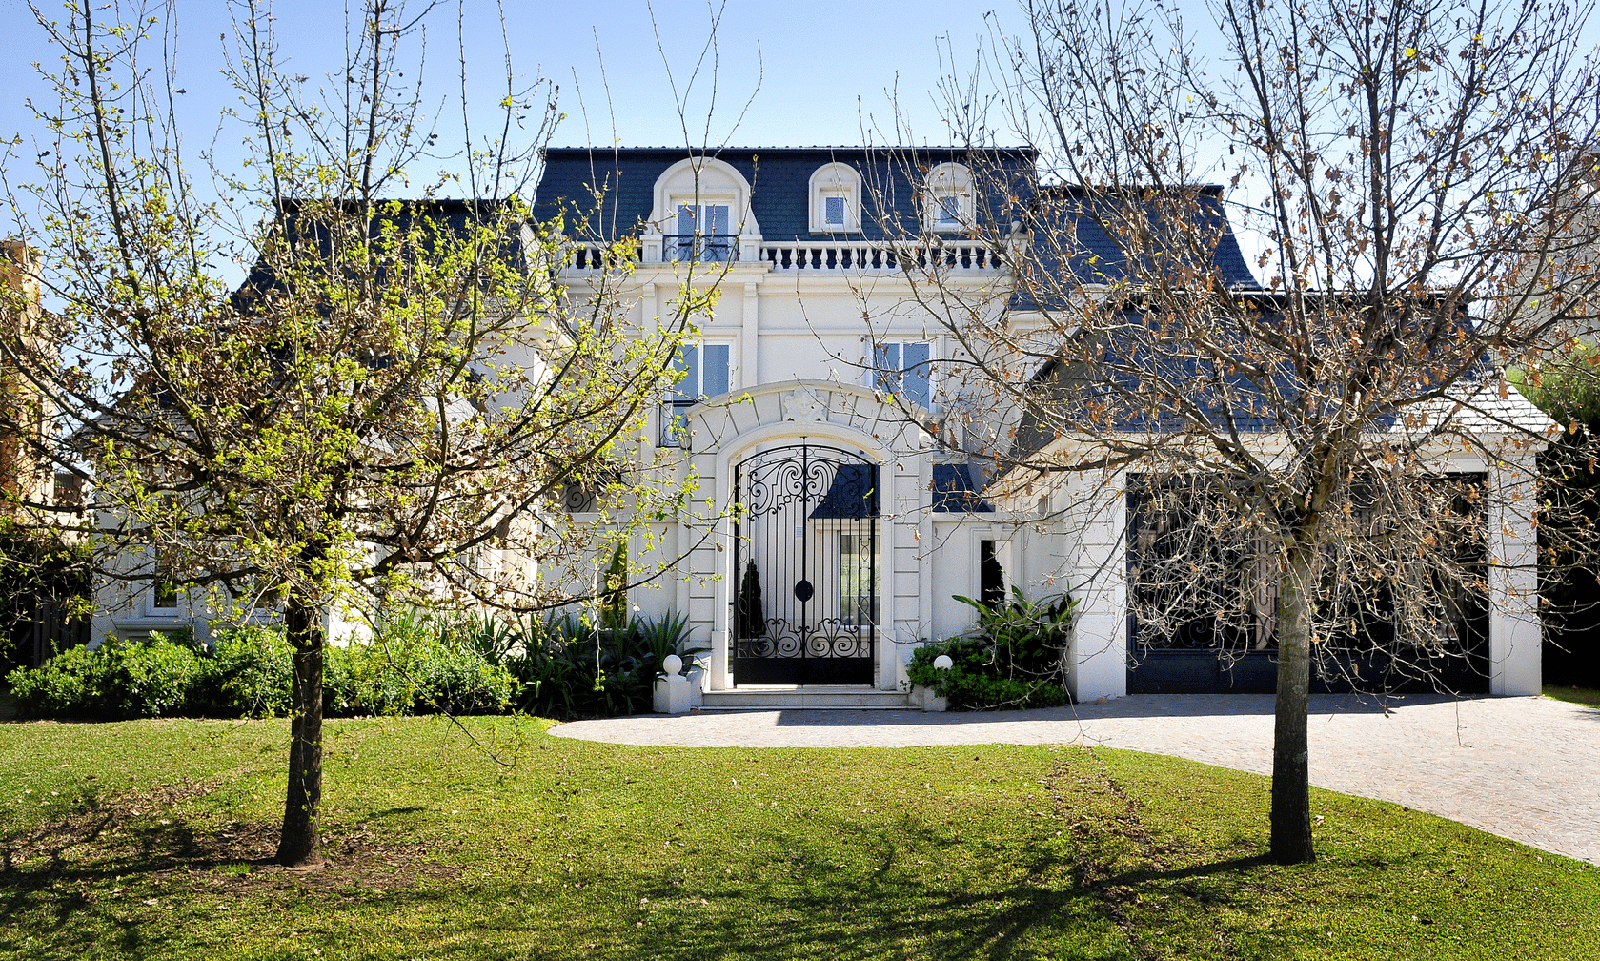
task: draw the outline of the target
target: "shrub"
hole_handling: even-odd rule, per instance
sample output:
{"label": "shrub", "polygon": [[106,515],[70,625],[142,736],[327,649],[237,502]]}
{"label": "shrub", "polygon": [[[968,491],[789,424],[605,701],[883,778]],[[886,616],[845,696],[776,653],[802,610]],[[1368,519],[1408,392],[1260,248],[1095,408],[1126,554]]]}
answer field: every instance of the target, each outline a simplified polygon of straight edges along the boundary
{"label": "shrub", "polygon": [[[153,634],[148,642],[109,641],[95,650],[73,647],[37,669],[18,668],[8,676],[21,713],[29,717],[115,719],[164,716],[262,717],[289,713],[292,693],[292,651],[278,626],[250,626],[219,632],[213,650],[194,646],[185,636]],[[510,704],[517,686],[509,671],[420,619],[387,625],[372,644],[325,648],[324,708],[327,716],[447,712],[462,714],[500,712]]]}
{"label": "shrub", "polygon": [[177,640],[153,632],[148,642],[125,642],[112,638],[96,649],[71,648],[36,669],[16,668],[8,677],[20,711],[26,716],[109,719],[123,719],[191,714],[190,699],[211,674],[203,653],[181,637]]}
{"label": "shrub", "polygon": [[292,696],[292,651],[281,629],[275,626],[252,625],[218,632],[211,654],[212,676],[208,689],[195,705],[201,715],[221,717],[269,717],[286,715],[290,712]]}
{"label": "shrub", "polygon": [[[1010,604],[991,607],[962,596],[955,598],[979,609],[980,625],[974,635],[928,644],[915,651],[906,671],[911,683],[932,689],[937,696],[946,697],[952,709],[1018,708],[1055,706],[1069,701],[1064,685],[1064,659],[1075,602],[1063,595],[1030,603],[1015,587],[1015,598]],[[947,671],[934,668],[933,663],[940,654],[948,654],[954,663]]]}
{"label": "shrub", "polygon": [[469,646],[498,653],[519,683],[516,708],[531,714],[562,719],[641,713],[652,709],[654,680],[664,675],[660,665],[668,654],[694,654],[686,648],[689,631],[688,619],[674,613],[657,620],[635,618],[624,629],[606,629],[577,614],[568,613],[537,620],[530,617],[507,623],[488,619],[468,625],[479,638]]}
{"label": "shrub", "polygon": [[512,702],[516,684],[506,666],[490,663],[482,654],[462,642],[458,634],[434,619],[411,613],[381,625],[372,643],[328,648],[325,662],[324,707],[327,716],[388,715],[442,712],[457,714],[498,713]]}

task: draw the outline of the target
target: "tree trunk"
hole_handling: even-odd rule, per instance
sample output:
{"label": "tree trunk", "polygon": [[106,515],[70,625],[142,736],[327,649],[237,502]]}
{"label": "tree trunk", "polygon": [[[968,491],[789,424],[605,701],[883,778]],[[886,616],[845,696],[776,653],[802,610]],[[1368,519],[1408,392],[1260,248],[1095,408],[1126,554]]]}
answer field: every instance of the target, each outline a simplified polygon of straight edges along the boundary
{"label": "tree trunk", "polygon": [[280,865],[312,868],[321,864],[318,834],[318,817],[321,797],[322,761],[324,642],[319,609],[291,597],[287,604],[285,615],[287,638],[293,650],[293,682],[291,740],[288,784],[283,825],[276,857]]}
{"label": "tree trunk", "polygon": [[1314,863],[1309,804],[1307,729],[1314,571],[1309,549],[1298,546],[1291,549],[1282,583],[1281,616],[1278,635],[1279,640],[1271,798],[1269,858],[1279,864]]}

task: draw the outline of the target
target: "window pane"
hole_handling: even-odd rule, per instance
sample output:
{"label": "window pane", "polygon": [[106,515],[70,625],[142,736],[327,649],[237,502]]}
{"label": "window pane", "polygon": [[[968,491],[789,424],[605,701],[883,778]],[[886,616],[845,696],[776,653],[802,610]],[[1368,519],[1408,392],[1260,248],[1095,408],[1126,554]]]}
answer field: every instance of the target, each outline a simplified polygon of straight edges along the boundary
{"label": "window pane", "polygon": [[845,198],[841,196],[829,196],[824,198],[824,222],[831,226],[843,226],[845,222]]}
{"label": "window pane", "polygon": [[862,534],[839,534],[839,621],[845,625],[861,626],[876,622],[877,616],[872,580],[873,567],[871,553],[872,542],[870,536]]}
{"label": "window pane", "polygon": [[897,372],[900,368],[900,345],[896,343],[882,343],[875,346],[873,362],[873,385],[876,389],[894,392],[898,389],[899,379]]}
{"label": "window pane", "polygon": [[695,232],[695,225],[697,217],[697,208],[687,205],[678,205],[676,235],[671,246],[671,259],[676,260],[688,259],[693,248],[692,239]]}
{"label": "window pane", "polygon": [[708,344],[703,347],[703,396],[714,397],[725,393],[729,390],[730,382],[729,368],[730,344]]}
{"label": "window pane", "polygon": [[942,226],[950,226],[959,225],[961,221],[961,207],[959,195],[953,194],[938,195],[938,223]]}
{"label": "window pane", "polygon": [[902,346],[902,359],[904,370],[902,377],[903,389],[907,398],[926,408],[930,404],[930,372],[929,367],[930,345],[923,343],[907,343]]}
{"label": "window pane", "polygon": [[726,235],[730,233],[729,224],[729,207],[725,205],[709,205],[704,208],[705,212],[705,228],[702,232],[709,235]]}
{"label": "window pane", "polygon": [[156,608],[169,609],[178,607],[178,592],[176,587],[173,583],[166,581],[156,581],[153,590],[153,601],[152,606]]}
{"label": "window pane", "polygon": [[700,396],[700,380],[699,373],[700,363],[698,346],[683,346],[675,363],[675,369],[685,372],[683,378],[677,382],[676,393],[681,398],[692,398]]}

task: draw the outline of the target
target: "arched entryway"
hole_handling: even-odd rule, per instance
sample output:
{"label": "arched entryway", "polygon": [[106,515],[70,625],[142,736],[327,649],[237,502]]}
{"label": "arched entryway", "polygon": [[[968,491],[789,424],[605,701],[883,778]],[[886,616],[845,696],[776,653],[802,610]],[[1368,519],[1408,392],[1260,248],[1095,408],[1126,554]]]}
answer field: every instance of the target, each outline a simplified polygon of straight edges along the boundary
{"label": "arched entryway", "polygon": [[740,461],[735,468],[734,564],[730,608],[730,666],[735,684],[872,684],[879,636],[879,465],[856,450],[803,440],[764,449]]}

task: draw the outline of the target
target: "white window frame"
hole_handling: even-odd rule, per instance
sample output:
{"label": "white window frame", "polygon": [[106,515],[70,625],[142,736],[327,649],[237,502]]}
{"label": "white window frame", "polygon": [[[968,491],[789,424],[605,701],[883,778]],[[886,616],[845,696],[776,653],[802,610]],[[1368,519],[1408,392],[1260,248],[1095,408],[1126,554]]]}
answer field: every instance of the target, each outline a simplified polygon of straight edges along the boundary
{"label": "white window frame", "polygon": [[[734,377],[736,369],[736,344],[732,339],[709,338],[681,345],[673,363],[677,369],[688,370],[681,364],[686,350],[695,352],[695,368],[674,386],[673,395],[663,407],[659,434],[659,447],[682,447],[681,434],[687,426],[684,410],[693,404],[737,389]],[[726,350],[726,368],[723,372],[724,389],[717,394],[707,394],[706,389],[706,364],[707,348],[720,348]]]}
{"label": "white window frame", "polygon": [[972,174],[964,165],[952,162],[939,165],[929,172],[925,182],[923,210],[924,230],[931,233],[964,233],[975,223],[975,200]]}
{"label": "white window frame", "polygon": [[[737,206],[737,197],[713,194],[671,197],[668,237],[683,238],[681,216],[683,209],[692,208],[695,212],[693,216],[694,228],[689,248],[694,256],[683,256],[682,240],[664,245],[663,258],[670,261],[727,263],[738,260],[740,233],[739,225],[733,220]],[[706,210],[723,209],[724,233],[708,233],[703,227],[707,219],[715,220],[715,215],[707,215]],[[702,238],[721,238],[722,248],[709,248],[705,246]],[[722,249],[722,257],[706,257],[706,252],[712,249]]]}
{"label": "white window frame", "polygon": [[[183,616],[187,592],[182,586],[160,579],[149,581],[149,587],[143,594],[142,615],[147,618],[160,619],[181,620]],[[159,603],[162,584],[170,584],[173,592],[171,605],[164,605]]]}
{"label": "white window frame", "polygon": [[[935,380],[933,373],[937,354],[936,343],[923,339],[886,339],[868,342],[867,385],[876,391],[893,396],[901,396],[926,410],[933,410]],[[922,398],[908,394],[903,382],[906,372],[921,367],[926,393]],[[919,347],[927,350],[925,359],[905,363],[905,350],[907,346]]]}
{"label": "white window frame", "polygon": [[[861,175],[847,164],[834,162],[819,167],[810,178],[809,228],[812,233],[854,233],[860,231]],[[839,224],[830,224],[826,218],[826,202],[828,198],[841,198],[844,203],[844,221]]]}

